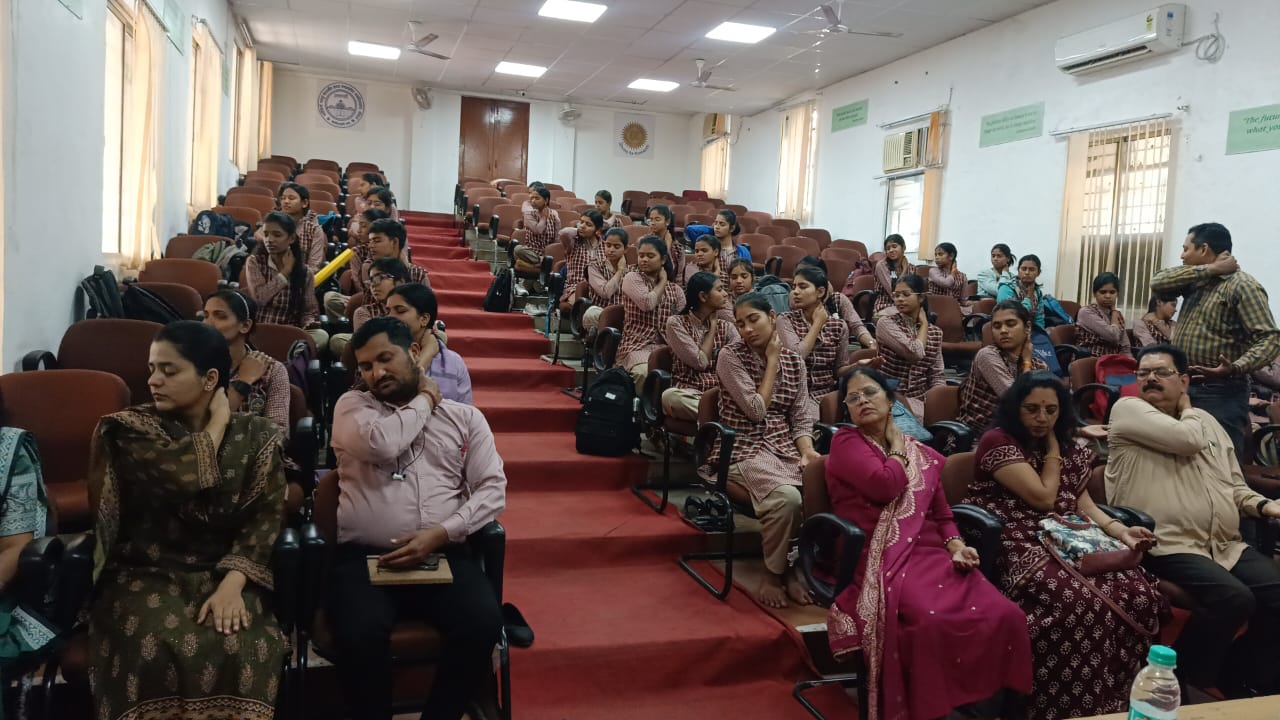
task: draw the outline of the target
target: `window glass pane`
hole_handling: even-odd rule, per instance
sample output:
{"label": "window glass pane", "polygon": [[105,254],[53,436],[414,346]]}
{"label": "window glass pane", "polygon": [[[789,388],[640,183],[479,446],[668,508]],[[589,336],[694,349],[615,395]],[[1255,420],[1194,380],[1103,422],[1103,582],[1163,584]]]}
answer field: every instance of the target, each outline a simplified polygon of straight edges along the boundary
{"label": "window glass pane", "polygon": [[103,197],[103,218],[101,248],[104,253],[118,253],[120,249],[121,233],[123,123],[124,110],[126,31],[123,23],[113,12],[107,11],[106,16],[106,44],[105,67]]}
{"label": "window glass pane", "polygon": [[906,242],[906,252],[913,253],[917,251],[919,246],[923,209],[924,179],[923,174],[889,179],[885,235],[900,234]]}

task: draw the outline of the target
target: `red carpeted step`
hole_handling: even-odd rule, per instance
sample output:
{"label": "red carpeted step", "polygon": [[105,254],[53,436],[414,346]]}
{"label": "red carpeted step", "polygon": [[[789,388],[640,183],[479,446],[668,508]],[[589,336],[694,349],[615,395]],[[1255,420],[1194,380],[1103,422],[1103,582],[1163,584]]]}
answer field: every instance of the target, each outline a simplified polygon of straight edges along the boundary
{"label": "red carpeted step", "polygon": [[[573,382],[573,369],[552,365],[538,358],[512,357],[465,356],[473,386],[504,389],[509,392],[531,390],[539,395],[565,387]],[[460,338],[473,338],[473,333],[459,333]],[[449,345],[453,345],[455,340],[451,337]],[[540,337],[531,332],[534,337]]]}
{"label": "red carpeted step", "polygon": [[482,286],[478,284],[471,289],[441,289],[436,292],[438,302],[441,307],[450,306],[458,306],[474,308],[480,308],[487,290],[487,286]]}
{"label": "red carpeted step", "polygon": [[[697,551],[706,548],[706,536],[681,522],[673,522],[674,507],[664,517],[650,511],[636,512],[644,506],[631,492],[624,490],[519,493],[500,517],[508,536],[506,576],[533,578],[568,569],[619,567],[623,565],[665,564],[682,553]],[[572,514],[572,522],[567,521],[566,514]],[[591,512],[576,512],[588,508]]]}
{"label": "red carpeted step", "polygon": [[449,268],[438,272],[435,266],[442,263],[428,261],[424,263],[415,263],[427,268],[432,288],[438,292],[444,290],[470,291],[479,286],[487,288],[493,277],[489,273],[482,271],[478,273],[474,272],[459,273]]}
{"label": "red carpeted step", "polygon": [[[562,393],[548,393],[540,390],[535,392],[514,392],[496,389],[473,390],[473,404],[481,410],[494,432],[516,432],[532,429],[547,433],[573,433],[581,405],[579,401]],[[531,428],[531,419],[536,419],[536,426]]]}
{"label": "red carpeted step", "polygon": [[[549,344],[546,338],[531,331],[514,333],[509,330],[466,330],[456,333],[449,332],[448,344],[450,348],[461,354],[470,366],[472,359],[483,357],[512,358],[522,358],[536,357],[548,351]],[[447,318],[451,310],[442,303],[440,311],[442,318]],[[572,377],[567,377],[563,385],[567,387],[572,383]],[[505,386],[504,381],[489,387],[501,388]],[[494,377],[486,377],[486,382],[494,382]],[[568,372],[573,372],[568,368],[564,368]]]}
{"label": "red carpeted step", "polygon": [[[455,329],[478,330],[504,330],[516,333],[534,328],[534,319],[523,313],[501,313],[489,312],[476,308],[455,308],[441,311],[440,318],[446,323],[451,335]],[[435,278],[434,273],[431,278],[434,286]]]}
{"label": "red carpeted step", "polygon": [[[509,492],[598,490],[626,488],[645,480],[648,473],[648,460],[636,454],[615,458],[580,455],[576,451],[573,433],[501,432],[495,434],[495,441],[506,468]],[[637,500],[637,509],[650,512]]]}
{"label": "red carpeted step", "polygon": [[[706,687],[692,685],[678,678],[668,689],[636,696],[615,693],[595,682],[579,685],[576,678],[553,678],[540,675],[525,676],[522,671],[513,682],[513,703],[520,720],[655,720],[720,720],[734,718],[745,720],[812,720],[812,716],[792,697],[793,683],[782,679],[764,680]],[[806,695],[827,718],[842,720],[856,720],[857,708],[837,685],[810,690]],[[564,697],[557,683],[564,683],[582,694]],[[613,678],[619,688],[625,689],[630,676]],[[541,684],[531,688],[520,688],[519,681],[530,681]],[[617,663],[627,665],[628,658],[618,658]],[[718,648],[715,652],[736,652],[727,648]],[[645,671],[632,665],[632,672]],[[711,653],[712,662],[719,655]]]}
{"label": "red carpeted step", "polygon": [[412,255],[416,263],[419,257],[425,255],[432,258],[462,260],[470,259],[470,249],[462,246],[432,246],[429,253],[425,253],[422,246],[415,246],[412,250]]}

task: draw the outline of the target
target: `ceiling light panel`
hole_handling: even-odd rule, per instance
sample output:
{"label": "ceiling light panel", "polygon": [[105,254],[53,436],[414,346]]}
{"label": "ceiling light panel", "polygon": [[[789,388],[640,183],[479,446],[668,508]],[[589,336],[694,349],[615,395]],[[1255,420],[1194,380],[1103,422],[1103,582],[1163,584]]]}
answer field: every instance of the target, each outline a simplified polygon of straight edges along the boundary
{"label": "ceiling light panel", "polygon": [[640,78],[629,84],[628,88],[632,89],[659,92],[669,92],[679,87],[680,83],[672,81],[657,80],[653,79]]}
{"label": "ceiling light panel", "polygon": [[538,15],[551,18],[580,22],[593,23],[608,9],[605,5],[574,0],[547,0],[539,10]]}
{"label": "ceiling light panel", "polygon": [[710,39],[750,44],[757,43],[775,33],[775,28],[763,26],[731,22],[725,21],[704,36]]}
{"label": "ceiling light panel", "polygon": [[505,74],[537,78],[546,72],[546,67],[502,61],[495,68],[495,72]]}
{"label": "ceiling light panel", "polygon": [[380,44],[362,42],[353,40],[348,42],[348,51],[350,55],[367,57],[390,60],[397,60],[402,52],[399,48]]}

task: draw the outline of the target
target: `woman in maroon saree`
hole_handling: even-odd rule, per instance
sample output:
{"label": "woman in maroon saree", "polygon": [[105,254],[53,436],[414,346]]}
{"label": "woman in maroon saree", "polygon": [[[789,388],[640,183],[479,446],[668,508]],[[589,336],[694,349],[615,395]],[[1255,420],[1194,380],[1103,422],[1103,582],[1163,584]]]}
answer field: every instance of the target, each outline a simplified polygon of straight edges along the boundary
{"label": "woman in maroon saree", "polygon": [[1040,521],[1052,515],[1075,514],[1135,551],[1144,552],[1154,544],[1154,535],[1144,527],[1128,527],[1104,514],[1085,492],[1094,456],[1091,450],[1076,445],[1072,437],[1075,421],[1069,394],[1059,380],[1048,371],[1038,370],[1020,375],[1001,400],[993,425],[978,444],[975,476],[965,501],[988,509],[1003,521],[1002,554],[997,563],[998,586],[1024,610],[1032,639],[1035,672],[1028,707],[1030,717],[1047,720],[1120,712],[1127,708],[1130,687],[1167,609],[1152,577],[1139,567],[1084,576],[1041,539]]}
{"label": "woman in maroon saree", "polygon": [[979,555],[961,539],[939,478],[944,457],[901,432],[892,422],[893,393],[884,375],[862,366],[852,371],[846,396],[850,415],[859,427],[835,434],[827,464],[827,482],[833,513],[858,525],[867,536],[866,551],[858,564],[853,583],[838,595],[829,612],[827,637],[837,659],[862,649],[867,670],[869,720],[931,720],[946,716],[955,708],[989,698],[1006,688],[1024,694],[1031,690],[1031,651],[1025,615],[978,572]]}

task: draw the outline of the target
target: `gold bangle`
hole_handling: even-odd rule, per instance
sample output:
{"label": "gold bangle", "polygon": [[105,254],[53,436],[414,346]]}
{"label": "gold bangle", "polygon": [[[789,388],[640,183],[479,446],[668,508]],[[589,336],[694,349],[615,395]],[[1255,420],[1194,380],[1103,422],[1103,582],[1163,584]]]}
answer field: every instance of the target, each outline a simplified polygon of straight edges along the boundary
{"label": "gold bangle", "polygon": [[1051,460],[1055,460],[1061,462],[1061,455],[1047,455],[1043,457],[1045,461]]}

